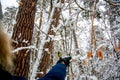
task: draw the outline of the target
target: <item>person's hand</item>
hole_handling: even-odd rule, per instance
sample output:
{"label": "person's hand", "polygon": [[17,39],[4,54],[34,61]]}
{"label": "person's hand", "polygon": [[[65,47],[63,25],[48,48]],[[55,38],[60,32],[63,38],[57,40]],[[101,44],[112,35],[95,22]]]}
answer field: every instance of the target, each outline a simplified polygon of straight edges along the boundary
{"label": "person's hand", "polygon": [[69,66],[70,62],[70,60],[73,58],[69,57],[64,57],[66,58],[61,58],[56,62],[58,63],[62,63],[66,65],[67,66]]}

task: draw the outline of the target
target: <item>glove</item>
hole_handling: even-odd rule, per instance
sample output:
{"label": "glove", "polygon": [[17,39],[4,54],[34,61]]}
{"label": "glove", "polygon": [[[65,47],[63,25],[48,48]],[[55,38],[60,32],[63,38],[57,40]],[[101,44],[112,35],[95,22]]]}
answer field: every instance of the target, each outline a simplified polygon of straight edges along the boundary
{"label": "glove", "polygon": [[69,66],[70,62],[70,60],[73,58],[69,57],[64,57],[66,58],[61,58],[56,62],[59,63],[64,62],[66,66]]}

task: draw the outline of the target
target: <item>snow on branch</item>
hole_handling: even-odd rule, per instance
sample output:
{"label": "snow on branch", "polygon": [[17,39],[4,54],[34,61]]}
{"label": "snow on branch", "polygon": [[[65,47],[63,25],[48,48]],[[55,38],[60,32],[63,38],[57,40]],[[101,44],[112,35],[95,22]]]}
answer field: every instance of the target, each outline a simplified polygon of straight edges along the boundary
{"label": "snow on branch", "polygon": [[14,53],[24,49],[32,49],[39,50],[34,46],[29,46],[27,47],[20,47],[12,51],[12,53]]}

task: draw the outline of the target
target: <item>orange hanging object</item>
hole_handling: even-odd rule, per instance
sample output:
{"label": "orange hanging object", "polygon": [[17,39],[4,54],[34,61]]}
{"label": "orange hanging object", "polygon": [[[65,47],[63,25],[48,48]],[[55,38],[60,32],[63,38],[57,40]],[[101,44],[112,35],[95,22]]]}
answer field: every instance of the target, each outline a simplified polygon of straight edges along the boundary
{"label": "orange hanging object", "polygon": [[97,54],[98,58],[103,60],[103,55],[101,51],[98,51]]}
{"label": "orange hanging object", "polygon": [[87,57],[89,60],[92,56],[92,50],[87,53]]}

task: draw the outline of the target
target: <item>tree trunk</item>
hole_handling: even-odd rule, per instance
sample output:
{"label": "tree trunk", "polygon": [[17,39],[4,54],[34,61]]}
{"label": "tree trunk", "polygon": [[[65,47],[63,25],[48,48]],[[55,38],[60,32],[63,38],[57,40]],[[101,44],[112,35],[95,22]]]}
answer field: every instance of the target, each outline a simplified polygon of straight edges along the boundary
{"label": "tree trunk", "polygon": [[[118,5],[118,2],[120,2],[120,0],[116,1],[113,0],[108,2],[111,3],[109,8],[110,14],[109,18],[111,26],[110,25],[111,29],[111,34],[113,42],[113,45],[117,45],[116,46],[118,50],[117,51],[116,49],[114,54],[116,58],[117,56],[117,59],[115,61],[116,64],[119,64],[120,57],[120,53],[119,49],[120,51],[119,47],[120,43],[119,45],[120,41],[120,25],[119,27],[120,23],[119,21],[120,13],[120,5]],[[114,78],[116,80],[120,78],[120,77],[119,73],[120,75],[119,65],[117,65],[115,66],[119,69],[116,70],[116,74],[113,75],[112,74],[110,78]]]}
{"label": "tree trunk", "polygon": [[[42,70],[43,74],[38,74],[37,77],[43,77],[46,73],[47,70],[50,65],[50,64],[52,61],[51,57],[53,46],[53,42],[55,41],[50,40],[50,41],[45,43],[43,52],[43,56],[41,60],[41,62],[39,67],[40,73]],[[53,25],[54,27],[58,27],[57,26],[59,23],[59,21],[61,9],[56,7],[54,12],[53,21],[51,23],[50,28],[48,34],[49,35],[51,35],[55,36],[55,33],[52,29]],[[50,38],[47,36],[47,37],[46,40]],[[45,50],[48,49],[48,51]]]}
{"label": "tree trunk", "polygon": [[[74,28],[73,30],[73,35],[75,46],[76,49],[80,48],[78,46],[77,36],[76,38],[76,36]],[[79,54],[80,54],[79,51],[78,49],[76,53]]]}
{"label": "tree trunk", "polygon": [[[14,27],[13,32],[12,39],[14,40],[13,44],[14,48],[25,47],[30,46],[31,44],[32,37],[34,25],[34,21],[36,9],[36,6],[37,0],[22,0],[18,3],[20,4],[19,9],[16,20],[16,23]],[[14,74],[18,76],[22,76],[28,78],[29,66],[30,54],[30,50],[26,49],[25,49],[18,51],[16,55],[15,65],[16,65],[15,69]]]}

